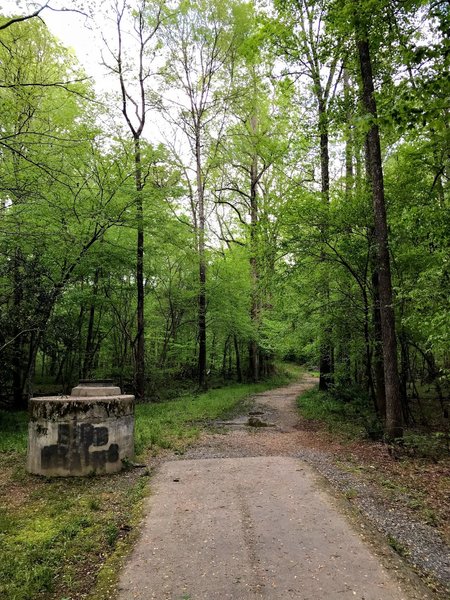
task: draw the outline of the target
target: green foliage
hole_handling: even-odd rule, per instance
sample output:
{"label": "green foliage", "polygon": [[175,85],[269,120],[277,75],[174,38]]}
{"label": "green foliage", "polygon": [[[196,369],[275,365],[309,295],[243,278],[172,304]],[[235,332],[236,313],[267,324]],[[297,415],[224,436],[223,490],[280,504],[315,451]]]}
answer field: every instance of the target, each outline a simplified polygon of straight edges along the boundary
{"label": "green foliage", "polygon": [[[380,345],[376,322],[375,243],[369,191],[364,166],[364,138],[370,123],[360,106],[355,36],[368,35],[373,62],[388,214],[395,310],[402,353],[402,384],[411,395],[420,380],[433,381],[437,395],[445,398],[448,385],[449,296],[448,105],[448,13],[440,3],[335,0],[328,2],[277,0],[272,9],[249,2],[186,1],[162,9],[162,23],[152,46],[162,78],[149,97],[179,131],[165,146],[141,139],[143,173],[146,376],[149,400],[173,397],[180,386],[189,391],[196,376],[198,356],[198,174],[202,182],[206,205],[207,321],[207,366],[212,382],[249,376],[249,342],[256,343],[263,359],[290,358],[317,368],[325,344],[333,351],[333,383],[339,390],[362,389],[364,397],[375,394],[375,364]],[[41,392],[67,392],[80,376],[113,377],[124,390],[133,390],[136,339],[135,244],[136,221],[133,146],[120,129],[106,126],[106,116],[73,56],[37,18],[2,30],[0,53],[0,184],[0,359],[0,402],[23,406],[34,384]],[[320,189],[320,133],[329,135],[331,163],[330,202],[324,204]],[[368,415],[362,425],[369,437],[379,437],[379,423]],[[146,26],[154,26],[159,3],[146,4]],[[200,173],[196,172],[193,141],[200,126]],[[253,170],[257,215],[251,211],[251,175]],[[136,73],[131,55],[125,76]],[[359,405],[353,395],[346,404]]]}
{"label": "green foliage", "polygon": [[22,452],[26,451],[27,446],[28,416],[26,412],[8,412],[0,410],[0,429],[1,433],[0,438],[0,452]]}
{"label": "green foliage", "polygon": [[409,552],[405,546],[395,538],[394,537],[389,535],[388,538],[388,543],[395,552],[401,556],[406,556],[410,553]]}
{"label": "green foliage", "polygon": [[406,455],[421,458],[429,459],[436,461],[450,454],[450,437],[448,432],[434,432],[430,434],[419,433],[414,431],[407,431],[402,441],[401,448],[399,449],[400,455],[403,449]]}
{"label": "green foliage", "polygon": [[367,398],[361,389],[356,388],[344,390],[335,389],[332,393],[321,392],[316,388],[303,394],[298,400],[298,405],[301,415],[308,420],[324,423],[329,431],[349,439],[360,438],[381,439],[383,431],[380,422],[375,416]]}

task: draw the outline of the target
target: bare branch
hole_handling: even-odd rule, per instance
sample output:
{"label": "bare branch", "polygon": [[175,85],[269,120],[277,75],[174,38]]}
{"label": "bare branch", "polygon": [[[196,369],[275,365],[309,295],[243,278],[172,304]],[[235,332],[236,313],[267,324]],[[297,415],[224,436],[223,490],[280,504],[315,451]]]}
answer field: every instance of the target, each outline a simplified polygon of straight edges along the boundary
{"label": "bare branch", "polygon": [[54,12],[70,12],[79,14],[86,17],[90,17],[87,13],[75,8],[55,8],[50,5],[50,1],[48,1],[32,13],[29,14],[11,18],[0,26],[0,31],[8,28],[12,25],[16,23],[20,23],[40,16],[40,14],[45,8]]}

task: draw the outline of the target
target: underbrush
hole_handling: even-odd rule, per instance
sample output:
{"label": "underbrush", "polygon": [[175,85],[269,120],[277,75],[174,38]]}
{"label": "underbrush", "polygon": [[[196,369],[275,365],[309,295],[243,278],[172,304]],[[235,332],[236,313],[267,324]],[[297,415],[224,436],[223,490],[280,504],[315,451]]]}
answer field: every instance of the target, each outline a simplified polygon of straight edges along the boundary
{"label": "underbrush", "polygon": [[[298,406],[303,417],[308,420],[320,422],[331,433],[348,440],[365,439],[375,441],[382,441],[384,434],[381,419],[376,415],[372,404],[367,396],[357,388],[337,389],[326,393],[314,388],[304,393],[298,400]],[[418,427],[411,425],[406,428],[402,439],[391,445],[392,451],[396,458],[407,457],[423,458],[434,461],[450,455],[450,440],[446,425],[440,420],[441,430],[426,429],[422,426]]]}
{"label": "underbrush", "polygon": [[[122,555],[126,552],[140,518],[142,501],[148,491],[148,469],[130,468],[116,475],[84,478],[50,479],[29,475],[25,470],[25,456],[27,444],[27,413],[0,413],[0,597],[5,600],[75,600],[88,597],[103,600],[110,597]],[[199,435],[203,422],[222,417],[238,409],[250,395],[287,383],[294,374],[299,376],[299,370],[292,367],[289,371],[283,370],[269,380],[260,384],[236,384],[197,395],[187,394],[166,403],[136,405],[136,452],[141,458],[162,448],[181,451]]]}
{"label": "underbrush", "polygon": [[382,425],[379,419],[375,415],[367,397],[363,394],[359,394],[354,390],[346,390],[343,394],[338,392],[332,393],[321,392],[316,387],[302,394],[298,401],[298,406],[303,417],[308,420],[321,422],[325,425],[327,430],[331,433],[337,434],[347,439],[364,438],[376,440],[382,438]]}
{"label": "underbrush", "polygon": [[[298,407],[303,417],[308,420],[320,422],[328,432],[348,440],[362,440],[383,441],[383,424],[380,418],[376,415],[372,404],[367,396],[357,389],[350,388],[328,392],[322,392],[315,388],[304,393],[298,400]],[[406,427],[403,438],[391,445],[392,451],[396,458],[409,457],[423,458],[434,461],[450,456],[450,438],[445,423],[441,423],[441,431],[427,430],[422,426],[420,428],[413,425]]]}

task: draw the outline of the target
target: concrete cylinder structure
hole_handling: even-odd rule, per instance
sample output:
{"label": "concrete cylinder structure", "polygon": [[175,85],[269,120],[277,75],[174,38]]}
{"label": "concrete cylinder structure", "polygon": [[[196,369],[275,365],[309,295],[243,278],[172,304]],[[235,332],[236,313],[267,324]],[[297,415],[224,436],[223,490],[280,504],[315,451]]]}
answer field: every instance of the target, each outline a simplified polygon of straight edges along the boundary
{"label": "concrete cylinder structure", "polygon": [[120,388],[113,386],[112,380],[81,380],[79,385],[72,389],[71,396],[33,398],[30,403],[30,415],[27,460],[27,470],[31,473],[52,477],[83,476],[95,474],[115,473],[121,470],[125,459],[132,459],[134,455],[134,395],[121,395]]}

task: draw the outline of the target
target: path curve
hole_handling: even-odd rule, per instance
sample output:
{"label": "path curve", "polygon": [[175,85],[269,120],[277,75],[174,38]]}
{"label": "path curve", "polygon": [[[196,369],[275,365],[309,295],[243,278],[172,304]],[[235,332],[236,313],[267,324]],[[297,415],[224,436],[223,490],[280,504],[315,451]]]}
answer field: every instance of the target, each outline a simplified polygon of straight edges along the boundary
{"label": "path curve", "polygon": [[162,464],[154,478],[142,533],[126,565],[119,582],[119,600],[254,600],[258,599],[277,600],[293,599],[310,600],[406,600],[414,598],[432,598],[421,590],[417,594],[401,586],[392,571],[387,571],[370,547],[342,513],[336,500],[325,490],[322,479],[306,462],[292,456],[298,446],[298,435],[285,435],[297,431],[297,414],[294,403],[298,395],[317,382],[309,377],[298,383],[260,394],[255,398],[257,418],[272,426],[249,428],[242,417],[228,422],[229,434],[206,434],[202,444],[195,446],[180,460],[169,460]]}

